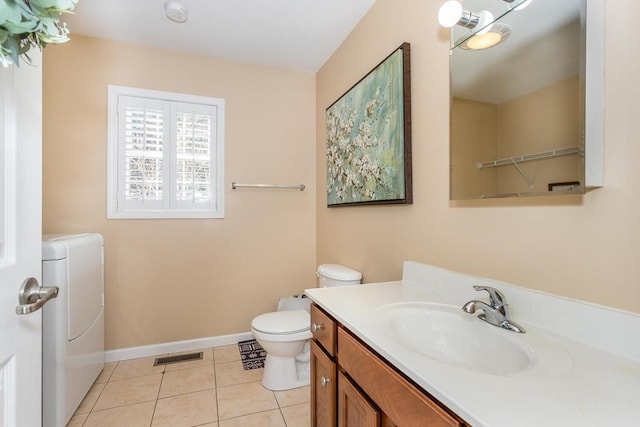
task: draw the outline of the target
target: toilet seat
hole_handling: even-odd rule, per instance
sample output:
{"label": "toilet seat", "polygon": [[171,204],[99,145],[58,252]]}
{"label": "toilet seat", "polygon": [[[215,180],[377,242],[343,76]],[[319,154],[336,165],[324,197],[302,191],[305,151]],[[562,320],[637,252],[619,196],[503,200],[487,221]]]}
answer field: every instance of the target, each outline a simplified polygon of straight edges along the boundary
{"label": "toilet seat", "polygon": [[285,335],[294,334],[310,330],[310,314],[304,310],[287,310],[283,311],[273,312],[260,315],[254,318],[251,323],[252,329],[267,334]]}

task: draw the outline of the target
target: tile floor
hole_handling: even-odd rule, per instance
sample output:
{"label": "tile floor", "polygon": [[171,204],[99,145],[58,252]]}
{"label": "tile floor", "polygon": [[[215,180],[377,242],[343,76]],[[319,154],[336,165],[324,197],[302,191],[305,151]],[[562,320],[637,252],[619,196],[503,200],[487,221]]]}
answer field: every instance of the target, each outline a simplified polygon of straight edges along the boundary
{"label": "tile floor", "polygon": [[262,369],[245,371],[242,366],[237,345],[232,345],[198,350],[204,352],[202,360],[190,361],[154,367],[155,357],[108,363],[66,427],[165,427],[198,426],[221,427],[308,427],[310,423],[310,391],[308,386],[281,392],[273,392],[263,388],[260,382]]}

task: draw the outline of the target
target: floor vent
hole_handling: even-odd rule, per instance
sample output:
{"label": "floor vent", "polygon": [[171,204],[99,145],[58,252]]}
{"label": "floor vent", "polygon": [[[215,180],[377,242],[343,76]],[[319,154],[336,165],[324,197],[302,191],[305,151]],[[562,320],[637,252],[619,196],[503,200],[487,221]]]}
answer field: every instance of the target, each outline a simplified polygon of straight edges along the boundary
{"label": "floor vent", "polygon": [[203,352],[199,352],[195,353],[182,354],[173,356],[162,357],[156,358],[153,366],[165,365],[170,364],[203,359]]}

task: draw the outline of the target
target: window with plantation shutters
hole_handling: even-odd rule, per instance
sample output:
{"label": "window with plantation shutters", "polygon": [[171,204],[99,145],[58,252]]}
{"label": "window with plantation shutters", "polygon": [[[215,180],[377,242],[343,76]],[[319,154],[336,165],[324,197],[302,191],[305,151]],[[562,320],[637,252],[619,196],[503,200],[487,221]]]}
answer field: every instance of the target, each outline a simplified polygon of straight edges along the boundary
{"label": "window with plantation shutters", "polygon": [[109,86],[109,141],[108,218],[220,218],[224,217],[223,194],[224,100],[114,86]]}

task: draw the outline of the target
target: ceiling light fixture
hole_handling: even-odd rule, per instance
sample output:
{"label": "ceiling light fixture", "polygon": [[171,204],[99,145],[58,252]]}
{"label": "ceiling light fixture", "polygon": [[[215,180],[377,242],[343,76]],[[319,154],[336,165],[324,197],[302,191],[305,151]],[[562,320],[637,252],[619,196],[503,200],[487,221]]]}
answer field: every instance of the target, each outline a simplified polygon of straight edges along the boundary
{"label": "ceiling light fixture", "polygon": [[176,0],[170,0],[165,3],[165,13],[168,19],[174,22],[179,23],[183,23],[187,21],[188,17],[188,11],[186,7],[180,1]]}
{"label": "ceiling light fixture", "polygon": [[449,28],[457,25],[471,29],[478,28],[481,30],[476,33],[481,35],[490,31],[494,18],[492,14],[485,10],[475,13],[467,10],[463,10],[462,4],[457,0],[447,0],[440,8],[438,14],[438,22],[444,27]]}
{"label": "ceiling light fixture", "polygon": [[461,43],[459,47],[466,50],[483,50],[497,45],[505,41],[511,35],[511,27],[502,23],[494,23],[490,31],[484,34],[479,35],[477,34],[469,38],[462,43],[462,40],[468,36],[461,37],[454,45]]}

